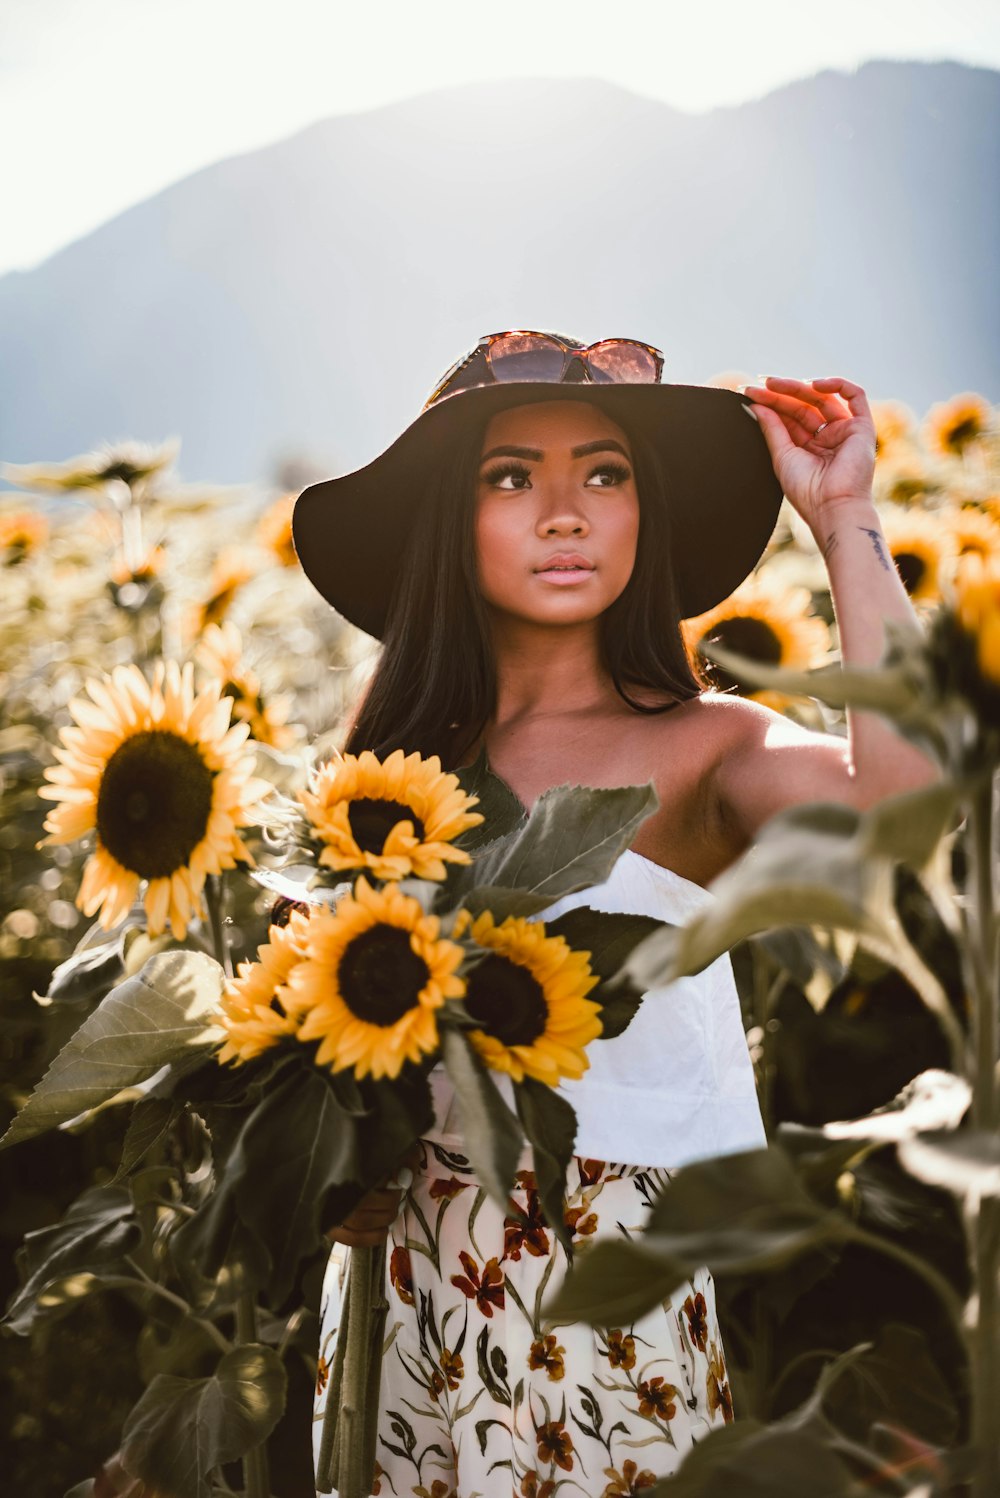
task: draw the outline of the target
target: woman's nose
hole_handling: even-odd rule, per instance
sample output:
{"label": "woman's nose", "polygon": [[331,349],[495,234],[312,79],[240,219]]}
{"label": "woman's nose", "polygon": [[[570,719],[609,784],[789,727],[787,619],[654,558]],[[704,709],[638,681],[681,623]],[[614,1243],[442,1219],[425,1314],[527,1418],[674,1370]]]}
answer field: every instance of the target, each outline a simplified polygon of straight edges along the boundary
{"label": "woman's nose", "polygon": [[548,536],[565,534],[582,535],[588,534],[589,526],[586,517],[577,506],[568,500],[558,501],[543,508],[539,514],[536,529],[540,535]]}

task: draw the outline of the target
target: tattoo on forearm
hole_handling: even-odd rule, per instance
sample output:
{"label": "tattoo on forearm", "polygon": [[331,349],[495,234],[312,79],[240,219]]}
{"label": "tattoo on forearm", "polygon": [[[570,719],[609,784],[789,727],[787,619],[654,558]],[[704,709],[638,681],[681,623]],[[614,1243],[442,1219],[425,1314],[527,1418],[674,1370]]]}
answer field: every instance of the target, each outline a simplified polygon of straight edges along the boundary
{"label": "tattoo on forearm", "polygon": [[[884,570],[891,572],[895,570],[891,558],[886,555],[882,534],[876,529],[865,527],[858,527],[871,538],[877,556]],[[834,529],[826,539],[821,549],[824,560],[828,565],[839,544],[839,536]]]}
{"label": "tattoo on forearm", "polygon": [[895,571],[891,558],[886,556],[883,544],[883,537],[878,530],[866,527],[861,527],[871,539],[877,556],[884,570],[891,572]]}

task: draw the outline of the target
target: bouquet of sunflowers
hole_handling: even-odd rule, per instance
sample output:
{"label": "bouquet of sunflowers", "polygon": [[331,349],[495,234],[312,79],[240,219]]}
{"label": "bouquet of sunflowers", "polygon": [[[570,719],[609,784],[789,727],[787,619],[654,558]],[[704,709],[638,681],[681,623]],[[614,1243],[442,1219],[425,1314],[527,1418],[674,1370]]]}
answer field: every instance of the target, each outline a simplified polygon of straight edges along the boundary
{"label": "bouquet of sunflowers", "polygon": [[[90,688],[95,706],[76,700],[77,729],[62,730],[65,746],[42,794],[63,802],[46,823],[54,843],[97,832],[79,896],[105,933],[134,917],[143,879],[146,928],[102,938],[70,960],[72,983],[112,941],[124,978],[107,992],[56,1058],[8,1130],[4,1144],[85,1119],[112,1102],[133,1106],[118,1174],[81,1212],[97,1212],[101,1282],[154,1292],[154,1280],[134,1262],[135,1205],[125,1191],[167,1139],[181,1152],[203,1137],[210,1153],[196,1193],[163,1216],[156,1253],[166,1254],[223,1357],[207,1381],[157,1375],[125,1424],[124,1469],[159,1491],[204,1498],[220,1463],[243,1459],[249,1498],[268,1492],[263,1444],[284,1403],[284,1370],[260,1328],[258,1301],[275,1310],[287,1305],[328,1231],[389,1176],[435,1119],[430,1071],[443,1066],[455,1090],[468,1156],[484,1187],[507,1210],[521,1151],[530,1146],[542,1210],[556,1237],[572,1252],[562,1206],[577,1120],[558,1084],[587,1070],[589,1043],[622,1033],[642,998],[620,971],[637,946],[663,925],[649,917],[574,909],[549,922],[539,917],[558,899],[604,881],[657,801],[653,787],[557,788],[541,796],[529,815],[482,756],[457,776],[415,753],[344,755],[300,773],[270,751],[271,782],[252,775],[262,761],[242,752],[245,724],[227,728],[227,700],[194,693],[189,673],[161,665],[151,687],[134,667]],[[371,1491],[384,1313],[384,1249],[352,1249],[318,1478],[348,1498]],[[266,941],[232,973],[223,928],[223,872],[240,861],[276,896]],[[61,1246],[50,1264],[47,1241],[30,1246],[38,1261],[16,1304],[22,1313],[70,1264]],[[185,1450],[191,1469],[176,1473],[178,1430],[195,1406],[208,1434]],[[203,1317],[222,1303],[235,1310],[235,1346]],[[239,830],[257,824],[266,836],[244,842]],[[83,1269],[95,1272],[92,1232]],[[162,830],[171,854],[152,851]]]}
{"label": "bouquet of sunflowers", "polygon": [[[583,1075],[590,1041],[621,1033],[641,998],[632,987],[610,983],[634,947],[661,924],[651,918],[576,910],[547,925],[536,916],[561,896],[602,881],[656,801],[650,788],[550,791],[529,816],[481,757],[463,776],[442,772],[439,760],[396,751],[382,761],[369,752],[335,759],[319,768],[299,797],[304,814],[288,857],[307,861],[257,876],[286,897],[287,924],[273,926],[255,964],[244,964],[222,999],[227,1040],[217,1059],[249,1064],[279,1046],[307,1063],[336,1102],[339,1149],[330,1148],[327,1211],[341,1221],[363,1192],[381,1180],[434,1119],[429,1071],[442,1064],[457,1094],[469,1156],[486,1189],[506,1208],[524,1142],[530,1144],[543,1213],[570,1253],[563,1211],[566,1172],[575,1142],[575,1118],[570,1104],[555,1089],[561,1080]],[[352,1250],[317,1473],[319,1491],[366,1494],[373,1471],[384,1314],[385,1248]],[[510,1078],[513,1111],[496,1084],[498,1073]]]}

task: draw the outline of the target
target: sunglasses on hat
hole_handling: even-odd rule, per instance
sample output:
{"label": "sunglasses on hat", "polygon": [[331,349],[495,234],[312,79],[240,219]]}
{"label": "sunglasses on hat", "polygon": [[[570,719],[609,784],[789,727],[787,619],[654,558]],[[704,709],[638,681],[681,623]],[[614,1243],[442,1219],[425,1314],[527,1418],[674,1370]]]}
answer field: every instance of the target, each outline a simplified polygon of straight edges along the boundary
{"label": "sunglasses on hat", "polygon": [[662,351],[640,341],[622,338],[606,339],[586,347],[555,334],[524,330],[511,330],[482,337],[473,350],[452,364],[425,402],[423,410],[459,391],[492,383],[525,382],[659,383],[664,363]]}

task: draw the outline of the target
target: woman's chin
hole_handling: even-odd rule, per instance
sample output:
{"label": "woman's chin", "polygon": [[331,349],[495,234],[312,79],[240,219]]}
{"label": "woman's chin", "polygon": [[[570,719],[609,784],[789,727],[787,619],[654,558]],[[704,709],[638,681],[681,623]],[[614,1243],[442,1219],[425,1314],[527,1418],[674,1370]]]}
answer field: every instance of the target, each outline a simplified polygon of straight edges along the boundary
{"label": "woman's chin", "polygon": [[542,601],[535,599],[519,605],[493,606],[492,612],[503,620],[517,624],[522,627],[552,628],[595,624],[613,600],[586,598],[577,593],[560,590],[559,595]]}

